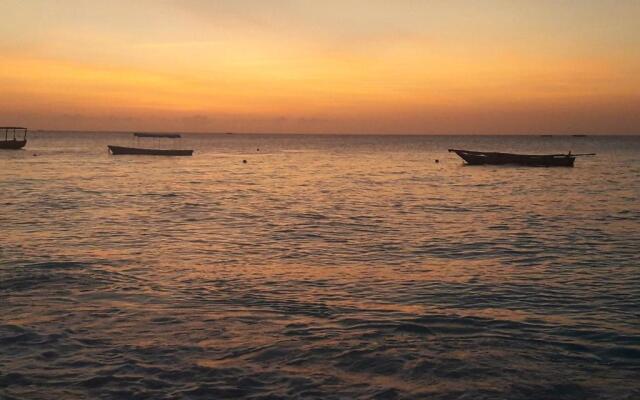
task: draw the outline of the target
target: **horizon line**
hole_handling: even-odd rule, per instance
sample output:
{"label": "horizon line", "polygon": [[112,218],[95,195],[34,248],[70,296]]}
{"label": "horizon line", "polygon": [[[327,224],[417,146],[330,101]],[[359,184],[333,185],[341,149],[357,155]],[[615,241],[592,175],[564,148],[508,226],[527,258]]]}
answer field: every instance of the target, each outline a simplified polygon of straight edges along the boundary
{"label": "horizon line", "polygon": [[368,132],[356,133],[320,132],[311,133],[295,132],[243,132],[221,131],[188,131],[166,130],[88,130],[66,129],[46,129],[38,128],[36,129],[29,129],[30,132],[67,133],[122,133],[122,134],[139,132],[146,133],[175,133],[199,135],[314,135],[337,136],[541,136],[552,137],[556,136],[561,137],[590,136],[640,136],[640,132],[636,133],[510,133],[506,132],[496,133],[382,133],[372,133]]}

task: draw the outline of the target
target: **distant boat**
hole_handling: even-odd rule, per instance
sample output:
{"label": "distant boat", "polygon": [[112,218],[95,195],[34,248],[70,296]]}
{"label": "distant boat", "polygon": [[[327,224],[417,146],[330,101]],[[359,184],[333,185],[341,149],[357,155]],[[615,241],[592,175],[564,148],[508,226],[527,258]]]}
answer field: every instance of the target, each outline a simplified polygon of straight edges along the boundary
{"label": "distant boat", "polygon": [[[0,149],[18,150],[22,148],[26,145],[27,141],[27,128],[21,127],[0,127]],[[19,139],[20,132],[22,135],[22,139]],[[4,139],[2,139],[2,133],[4,133]]]}
{"label": "distant boat", "polygon": [[573,134],[572,137],[587,137],[587,135],[585,134]]}
{"label": "distant boat", "polygon": [[[170,149],[149,148],[133,147],[126,147],[122,146],[108,145],[108,149],[112,155],[148,155],[171,156],[192,156],[194,150]],[[181,134],[170,134],[148,133],[133,133],[134,137],[139,138],[162,138],[177,139],[181,138]]]}
{"label": "distant boat", "polygon": [[112,145],[107,145],[112,155],[152,155],[175,156],[192,156],[193,150],[165,149],[156,149],[138,148],[118,146]]}
{"label": "distant boat", "polygon": [[453,149],[449,149],[449,152],[454,152],[470,165],[517,165],[543,167],[573,167],[576,156],[591,155],[596,155],[592,153],[586,154],[571,154],[571,152],[564,154],[536,155],[515,154],[495,152],[483,152]]}

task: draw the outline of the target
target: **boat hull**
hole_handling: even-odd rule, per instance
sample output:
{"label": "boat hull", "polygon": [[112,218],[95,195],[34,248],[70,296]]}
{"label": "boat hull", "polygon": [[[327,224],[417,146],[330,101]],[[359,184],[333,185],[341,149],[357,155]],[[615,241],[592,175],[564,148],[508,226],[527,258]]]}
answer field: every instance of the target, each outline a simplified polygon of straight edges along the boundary
{"label": "boat hull", "polygon": [[568,154],[540,155],[528,155],[493,152],[481,152],[462,150],[451,149],[448,151],[454,152],[464,160],[468,165],[517,165],[537,167],[574,167],[575,157]]}
{"label": "boat hull", "polygon": [[109,150],[112,155],[146,155],[169,156],[192,156],[193,150],[162,149],[157,149],[137,148],[118,146],[108,145]]}
{"label": "boat hull", "polygon": [[0,140],[0,149],[17,150],[22,148],[26,145],[27,141],[28,140]]}

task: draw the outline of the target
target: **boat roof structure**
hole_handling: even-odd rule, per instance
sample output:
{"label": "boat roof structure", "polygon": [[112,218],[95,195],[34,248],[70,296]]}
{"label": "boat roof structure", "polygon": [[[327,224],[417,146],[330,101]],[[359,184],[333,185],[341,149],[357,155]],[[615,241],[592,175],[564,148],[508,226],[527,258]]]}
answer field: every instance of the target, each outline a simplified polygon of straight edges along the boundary
{"label": "boat roof structure", "polygon": [[175,134],[155,133],[139,133],[137,132],[132,134],[136,137],[147,138],[181,138],[181,134]]}

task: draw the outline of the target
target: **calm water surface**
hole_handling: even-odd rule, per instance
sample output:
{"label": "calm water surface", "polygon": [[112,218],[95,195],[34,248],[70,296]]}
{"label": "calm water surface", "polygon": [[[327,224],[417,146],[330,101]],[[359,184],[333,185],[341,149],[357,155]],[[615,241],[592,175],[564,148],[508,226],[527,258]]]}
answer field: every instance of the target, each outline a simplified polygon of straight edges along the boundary
{"label": "calm water surface", "polygon": [[[105,144],[132,144],[128,134],[34,133],[25,151],[0,152],[0,399],[548,399],[639,399],[640,387],[640,137],[448,137],[188,135],[181,145],[197,149],[194,158],[109,157]],[[456,155],[445,152],[448,147],[529,152],[597,152],[598,157],[578,159],[574,168],[465,167]]]}

